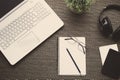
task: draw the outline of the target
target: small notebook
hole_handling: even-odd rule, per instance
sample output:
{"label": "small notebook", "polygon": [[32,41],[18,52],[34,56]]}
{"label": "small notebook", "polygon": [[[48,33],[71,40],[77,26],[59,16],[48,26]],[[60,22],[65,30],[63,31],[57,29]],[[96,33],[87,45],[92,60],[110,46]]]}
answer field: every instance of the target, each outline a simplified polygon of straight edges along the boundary
{"label": "small notebook", "polygon": [[58,58],[58,74],[61,75],[79,75],[83,76],[86,75],[86,50],[85,45],[86,47],[85,41],[85,37],[60,37],[59,39],[59,43]]}
{"label": "small notebook", "polygon": [[99,47],[100,54],[102,62],[102,65],[104,65],[104,63],[109,51],[109,49],[112,49],[118,51],[118,47],[117,44],[111,44],[113,45],[108,45]]}
{"label": "small notebook", "polygon": [[103,74],[112,78],[118,79],[120,75],[120,61],[119,63],[120,59],[120,52],[110,49],[108,53],[107,57],[104,64],[102,68],[102,72]]}

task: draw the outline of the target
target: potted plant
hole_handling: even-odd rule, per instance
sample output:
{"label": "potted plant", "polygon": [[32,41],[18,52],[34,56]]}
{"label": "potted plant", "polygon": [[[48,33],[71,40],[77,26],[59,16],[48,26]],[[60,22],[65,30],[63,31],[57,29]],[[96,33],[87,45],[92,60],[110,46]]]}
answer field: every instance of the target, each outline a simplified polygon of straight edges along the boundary
{"label": "potted plant", "polygon": [[91,3],[92,5],[93,0],[65,0],[66,3],[68,8],[73,12],[79,14],[81,14],[86,12],[90,9]]}

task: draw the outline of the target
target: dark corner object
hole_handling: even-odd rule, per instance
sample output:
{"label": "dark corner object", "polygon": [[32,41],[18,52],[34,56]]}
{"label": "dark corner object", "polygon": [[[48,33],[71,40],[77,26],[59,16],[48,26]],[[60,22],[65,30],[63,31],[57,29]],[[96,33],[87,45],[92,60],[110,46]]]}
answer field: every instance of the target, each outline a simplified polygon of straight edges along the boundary
{"label": "dark corner object", "polygon": [[114,50],[110,49],[109,51],[106,59],[101,71],[102,73],[103,74],[107,76],[112,78],[117,79],[120,77],[120,52],[118,52]]}

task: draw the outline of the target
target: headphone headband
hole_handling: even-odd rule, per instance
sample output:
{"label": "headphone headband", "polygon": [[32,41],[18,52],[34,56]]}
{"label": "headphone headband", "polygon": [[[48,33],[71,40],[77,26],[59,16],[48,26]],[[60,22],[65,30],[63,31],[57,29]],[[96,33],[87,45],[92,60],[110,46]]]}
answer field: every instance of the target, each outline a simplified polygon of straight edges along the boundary
{"label": "headphone headband", "polygon": [[120,11],[120,5],[109,5],[105,7],[101,12],[99,16],[99,23],[101,27],[100,28],[100,29],[104,36],[109,37],[110,37],[110,34],[112,38],[115,42],[116,41],[120,40],[120,27],[118,27],[114,32],[113,29],[111,22],[111,19],[110,21],[109,17],[106,16],[105,18],[104,16],[102,20],[102,16],[105,11],[111,10],[115,10]]}
{"label": "headphone headband", "polygon": [[120,11],[120,5],[109,5],[105,7],[101,12],[99,18],[99,23],[101,21],[101,17],[102,15],[105,11],[114,9],[115,10]]}
{"label": "headphone headband", "polygon": [[104,8],[102,12],[104,12],[104,11],[112,9],[120,11],[120,5],[108,5],[108,6]]}

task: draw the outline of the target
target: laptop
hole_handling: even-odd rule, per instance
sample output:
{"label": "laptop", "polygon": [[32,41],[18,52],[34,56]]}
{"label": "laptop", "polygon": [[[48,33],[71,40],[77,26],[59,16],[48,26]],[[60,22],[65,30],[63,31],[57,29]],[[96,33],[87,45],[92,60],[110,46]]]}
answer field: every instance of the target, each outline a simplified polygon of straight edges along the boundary
{"label": "laptop", "polygon": [[0,0],[0,49],[3,54],[12,66],[13,65],[14,65],[20,60],[24,57],[35,48],[49,37],[64,25],[64,24],[62,21],[49,6],[44,0]]}

